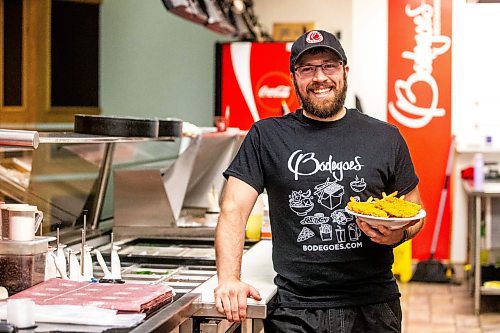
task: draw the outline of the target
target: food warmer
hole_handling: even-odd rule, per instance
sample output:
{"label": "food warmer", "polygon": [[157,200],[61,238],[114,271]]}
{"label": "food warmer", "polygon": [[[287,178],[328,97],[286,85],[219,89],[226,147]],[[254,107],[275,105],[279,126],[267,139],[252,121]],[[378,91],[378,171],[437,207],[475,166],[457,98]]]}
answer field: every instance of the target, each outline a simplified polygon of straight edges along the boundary
{"label": "food warmer", "polygon": [[[236,152],[245,134],[235,130],[217,133],[211,128],[205,128],[201,134],[181,137],[143,138],[117,137],[78,134],[71,132],[31,132],[29,140],[5,140],[5,129],[0,135],[0,201],[29,203],[37,206],[46,215],[40,232],[47,236],[60,235],[60,241],[77,254],[81,248],[81,231],[85,224],[86,244],[100,251],[109,267],[111,234],[113,234],[122,266],[122,279],[133,283],[166,283],[174,289],[175,295],[171,303],[150,314],[137,327],[125,329],[109,328],[111,332],[260,332],[266,311],[266,304],[275,293],[270,252],[270,240],[246,244],[242,270],[242,278],[258,287],[264,300],[260,302],[249,301],[249,319],[240,325],[227,322],[215,309],[213,302],[213,289],[216,285],[215,256],[213,244],[214,226],[218,200],[225,183],[221,174]],[[93,257],[94,276],[99,279],[104,273]],[[50,331],[58,331],[57,324]]]}

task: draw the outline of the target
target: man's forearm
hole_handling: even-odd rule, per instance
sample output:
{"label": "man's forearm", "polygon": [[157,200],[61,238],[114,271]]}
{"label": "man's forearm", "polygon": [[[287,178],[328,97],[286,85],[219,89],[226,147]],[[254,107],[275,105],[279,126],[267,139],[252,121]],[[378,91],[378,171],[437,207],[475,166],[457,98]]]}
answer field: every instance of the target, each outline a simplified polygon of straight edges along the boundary
{"label": "man's forearm", "polygon": [[[408,239],[412,239],[413,238],[418,234],[424,225],[425,222],[425,218],[422,218],[421,220],[414,225],[409,227],[407,230],[408,232]],[[405,196],[405,200],[416,203],[422,206],[423,209],[423,207],[422,200],[421,200],[419,192],[418,187],[414,189],[406,195]]]}
{"label": "man's forearm", "polygon": [[230,279],[239,279],[240,277],[241,265],[245,235],[241,225],[246,223],[242,222],[240,217],[233,214],[221,214],[216,230],[215,241],[216,258],[217,272],[219,280]]}

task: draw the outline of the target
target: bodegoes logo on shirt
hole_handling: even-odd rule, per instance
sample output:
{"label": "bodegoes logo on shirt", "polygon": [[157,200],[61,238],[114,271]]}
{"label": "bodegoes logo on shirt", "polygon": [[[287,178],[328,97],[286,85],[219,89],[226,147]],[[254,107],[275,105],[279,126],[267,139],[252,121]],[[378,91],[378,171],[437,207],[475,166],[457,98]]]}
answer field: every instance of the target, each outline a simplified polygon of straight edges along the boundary
{"label": "bodegoes logo on shirt", "polygon": [[282,105],[282,101],[285,101],[289,106],[294,97],[292,90],[292,85],[290,77],[281,72],[270,72],[260,79],[255,88],[257,92],[257,104],[268,111],[276,112],[276,110],[280,110]]}

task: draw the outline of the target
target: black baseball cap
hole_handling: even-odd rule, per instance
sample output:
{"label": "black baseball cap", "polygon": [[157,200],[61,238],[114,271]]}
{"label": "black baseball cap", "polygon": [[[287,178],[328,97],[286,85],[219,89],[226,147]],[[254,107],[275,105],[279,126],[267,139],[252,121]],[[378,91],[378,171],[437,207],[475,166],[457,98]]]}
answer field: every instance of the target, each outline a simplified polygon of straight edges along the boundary
{"label": "black baseball cap", "polygon": [[320,30],[312,30],[301,35],[293,44],[291,49],[290,62],[290,71],[293,72],[295,64],[302,54],[308,50],[313,48],[322,47],[327,48],[333,51],[340,57],[344,64],[347,64],[347,59],[344,51],[338,39],[332,34],[326,31]]}

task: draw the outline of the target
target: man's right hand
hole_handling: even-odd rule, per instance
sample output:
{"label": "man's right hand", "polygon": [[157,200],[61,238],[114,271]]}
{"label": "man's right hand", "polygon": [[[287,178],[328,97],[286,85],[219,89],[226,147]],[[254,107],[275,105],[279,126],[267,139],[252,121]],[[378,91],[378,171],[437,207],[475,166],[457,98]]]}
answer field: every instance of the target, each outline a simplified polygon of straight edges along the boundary
{"label": "man's right hand", "polygon": [[216,308],[221,314],[225,314],[228,321],[233,322],[238,322],[246,319],[247,309],[247,297],[251,297],[260,302],[261,297],[258,291],[252,286],[237,279],[226,281],[219,281],[219,285],[214,290],[214,295]]}

